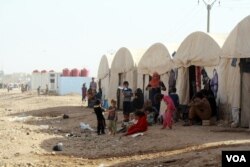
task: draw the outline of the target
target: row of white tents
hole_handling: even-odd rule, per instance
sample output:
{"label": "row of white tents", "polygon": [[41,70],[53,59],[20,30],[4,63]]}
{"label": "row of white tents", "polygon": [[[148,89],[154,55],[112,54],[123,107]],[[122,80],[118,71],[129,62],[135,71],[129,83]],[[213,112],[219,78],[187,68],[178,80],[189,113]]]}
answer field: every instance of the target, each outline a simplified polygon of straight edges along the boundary
{"label": "row of white tents", "polygon": [[[147,49],[134,50],[130,50],[124,47],[120,48],[114,55],[103,55],[100,62],[98,73],[99,86],[103,89],[103,94],[105,99],[118,99],[118,105],[122,105],[117,86],[121,86],[123,81],[128,81],[132,89],[141,88],[146,99],[148,97],[148,93],[145,89],[153,72],[157,72],[161,75],[161,79],[168,88],[169,79],[171,70],[177,69],[178,71],[176,82],[177,93],[180,95],[180,104],[188,104],[190,97],[190,67],[201,67],[205,68],[210,78],[213,78],[213,70],[216,69],[219,76],[219,87],[217,100],[221,117],[226,121],[235,121],[239,118],[241,127],[248,127],[250,123],[250,101],[248,98],[250,94],[250,20],[250,15],[238,23],[229,35],[213,35],[202,32],[195,32],[188,35],[180,45],[165,45],[161,43],[154,44]],[[232,119],[232,111],[236,112],[236,117]],[[176,50],[174,57],[171,56]],[[237,112],[241,110],[238,114],[237,118]]]}

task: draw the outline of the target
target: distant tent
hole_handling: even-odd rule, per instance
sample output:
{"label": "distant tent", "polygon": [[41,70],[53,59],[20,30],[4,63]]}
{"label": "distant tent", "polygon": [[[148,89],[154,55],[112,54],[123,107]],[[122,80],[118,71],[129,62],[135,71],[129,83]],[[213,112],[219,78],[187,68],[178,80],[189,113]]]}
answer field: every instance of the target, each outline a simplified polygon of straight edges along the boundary
{"label": "distant tent", "polygon": [[129,82],[129,87],[133,89],[133,91],[136,89],[137,85],[137,69],[136,67],[144,51],[145,50],[141,49],[131,51],[124,47],[121,47],[116,53],[114,57],[111,65],[110,74],[111,74],[109,87],[109,91],[108,98],[111,99],[117,99],[118,103],[118,107],[122,108],[122,98],[123,98],[119,90],[118,89],[119,86],[122,86],[124,80]]}
{"label": "distant tent", "polygon": [[250,67],[250,15],[249,15],[237,24],[231,32],[225,42],[222,48],[223,53],[221,56],[220,70],[221,78],[220,82],[222,82],[224,86],[219,89],[221,95],[220,104],[221,102],[221,107],[225,113],[224,113],[225,118],[229,121],[232,110],[239,111],[240,108],[241,110],[240,126],[244,127],[249,127],[250,119],[250,103],[249,99],[250,95],[249,91],[250,89],[250,75],[249,71]]}
{"label": "distant tent", "polygon": [[201,86],[200,73],[196,73],[201,69],[199,68],[208,67],[216,68],[219,64],[221,52],[221,46],[225,38],[225,35],[212,35],[202,32],[198,32],[192,33],[184,39],[177,51],[173,59],[176,67],[178,68],[177,86],[177,92],[180,97],[180,104],[188,104],[191,97],[197,89],[197,86]]}
{"label": "distant tent", "polygon": [[98,87],[102,89],[103,98],[106,99],[108,98],[109,85],[110,81],[110,69],[112,61],[114,57],[114,55],[113,55],[107,54],[109,55],[103,55],[101,59],[99,64],[97,77],[98,79]]}

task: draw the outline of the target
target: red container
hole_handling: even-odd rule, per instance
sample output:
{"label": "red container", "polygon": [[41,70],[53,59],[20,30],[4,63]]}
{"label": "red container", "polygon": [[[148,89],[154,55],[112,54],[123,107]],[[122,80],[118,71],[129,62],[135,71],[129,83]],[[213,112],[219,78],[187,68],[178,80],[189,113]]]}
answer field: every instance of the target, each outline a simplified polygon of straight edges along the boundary
{"label": "red container", "polygon": [[73,77],[79,76],[79,74],[80,74],[78,69],[75,68],[71,70],[71,76],[75,76]]}
{"label": "red container", "polygon": [[41,73],[46,73],[47,71],[46,70],[42,70]]}
{"label": "red container", "polygon": [[33,73],[39,73],[39,71],[37,70],[33,70]]}
{"label": "red container", "polygon": [[70,76],[70,70],[68,68],[64,68],[66,69],[63,69],[63,74],[61,75],[66,76]]}
{"label": "red container", "polygon": [[85,68],[81,70],[81,76],[86,77],[88,77],[89,73],[89,71]]}

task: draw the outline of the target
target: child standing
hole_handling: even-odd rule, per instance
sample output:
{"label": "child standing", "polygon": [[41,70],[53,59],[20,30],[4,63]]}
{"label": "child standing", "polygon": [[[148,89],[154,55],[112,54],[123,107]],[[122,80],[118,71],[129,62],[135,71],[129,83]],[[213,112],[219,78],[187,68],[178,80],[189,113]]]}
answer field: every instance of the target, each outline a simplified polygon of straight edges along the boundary
{"label": "child standing", "polygon": [[176,110],[176,112],[174,114],[174,121],[177,122],[178,122],[179,118],[180,118],[180,114],[178,110],[179,106],[179,97],[177,93],[176,92],[176,88],[174,87],[170,90],[169,95],[171,98],[175,106]]}
{"label": "child standing", "polygon": [[167,106],[167,108],[164,115],[163,125],[162,129],[164,129],[168,126],[171,130],[172,128],[172,118],[175,111],[176,110],[175,107],[173,100],[172,101],[171,97],[167,96],[164,96],[163,99]]}
{"label": "child standing", "polygon": [[103,114],[104,110],[101,106],[101,104],[100,100],[96,100],[94,107],[94,109],[97,119],[97,133],[98,135],[105,134],[105,130],[104,132],[105,126],[105,120]]}
{"label": "child standing", "polygon": [[111,105],[108,111],[108,114],[109,126],[108,126],[110,134],[115,135],[117,130],[117,127],[116,126],[118,118],[116,110],[116,101],[112,99],[111,101]]}
{"label": "child standing", "polygon": [[129,115],[131,111],[131,99],[133,95],[132,89],[131,89],[128,87],[129,85],[128,81],[124,81],[123,84],[123,88],[122,92],[124,96],[123,103],[123,108],[124,122],[129,122]]}

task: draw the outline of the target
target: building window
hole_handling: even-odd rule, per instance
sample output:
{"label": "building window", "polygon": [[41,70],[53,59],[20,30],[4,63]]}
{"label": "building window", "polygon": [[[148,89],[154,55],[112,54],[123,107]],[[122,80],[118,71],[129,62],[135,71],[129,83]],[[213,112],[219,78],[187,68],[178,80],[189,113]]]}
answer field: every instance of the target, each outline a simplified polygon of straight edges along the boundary
{"label": "building window", "polygon": [[50,79],[50,83],[55,83],[55,79]]}

